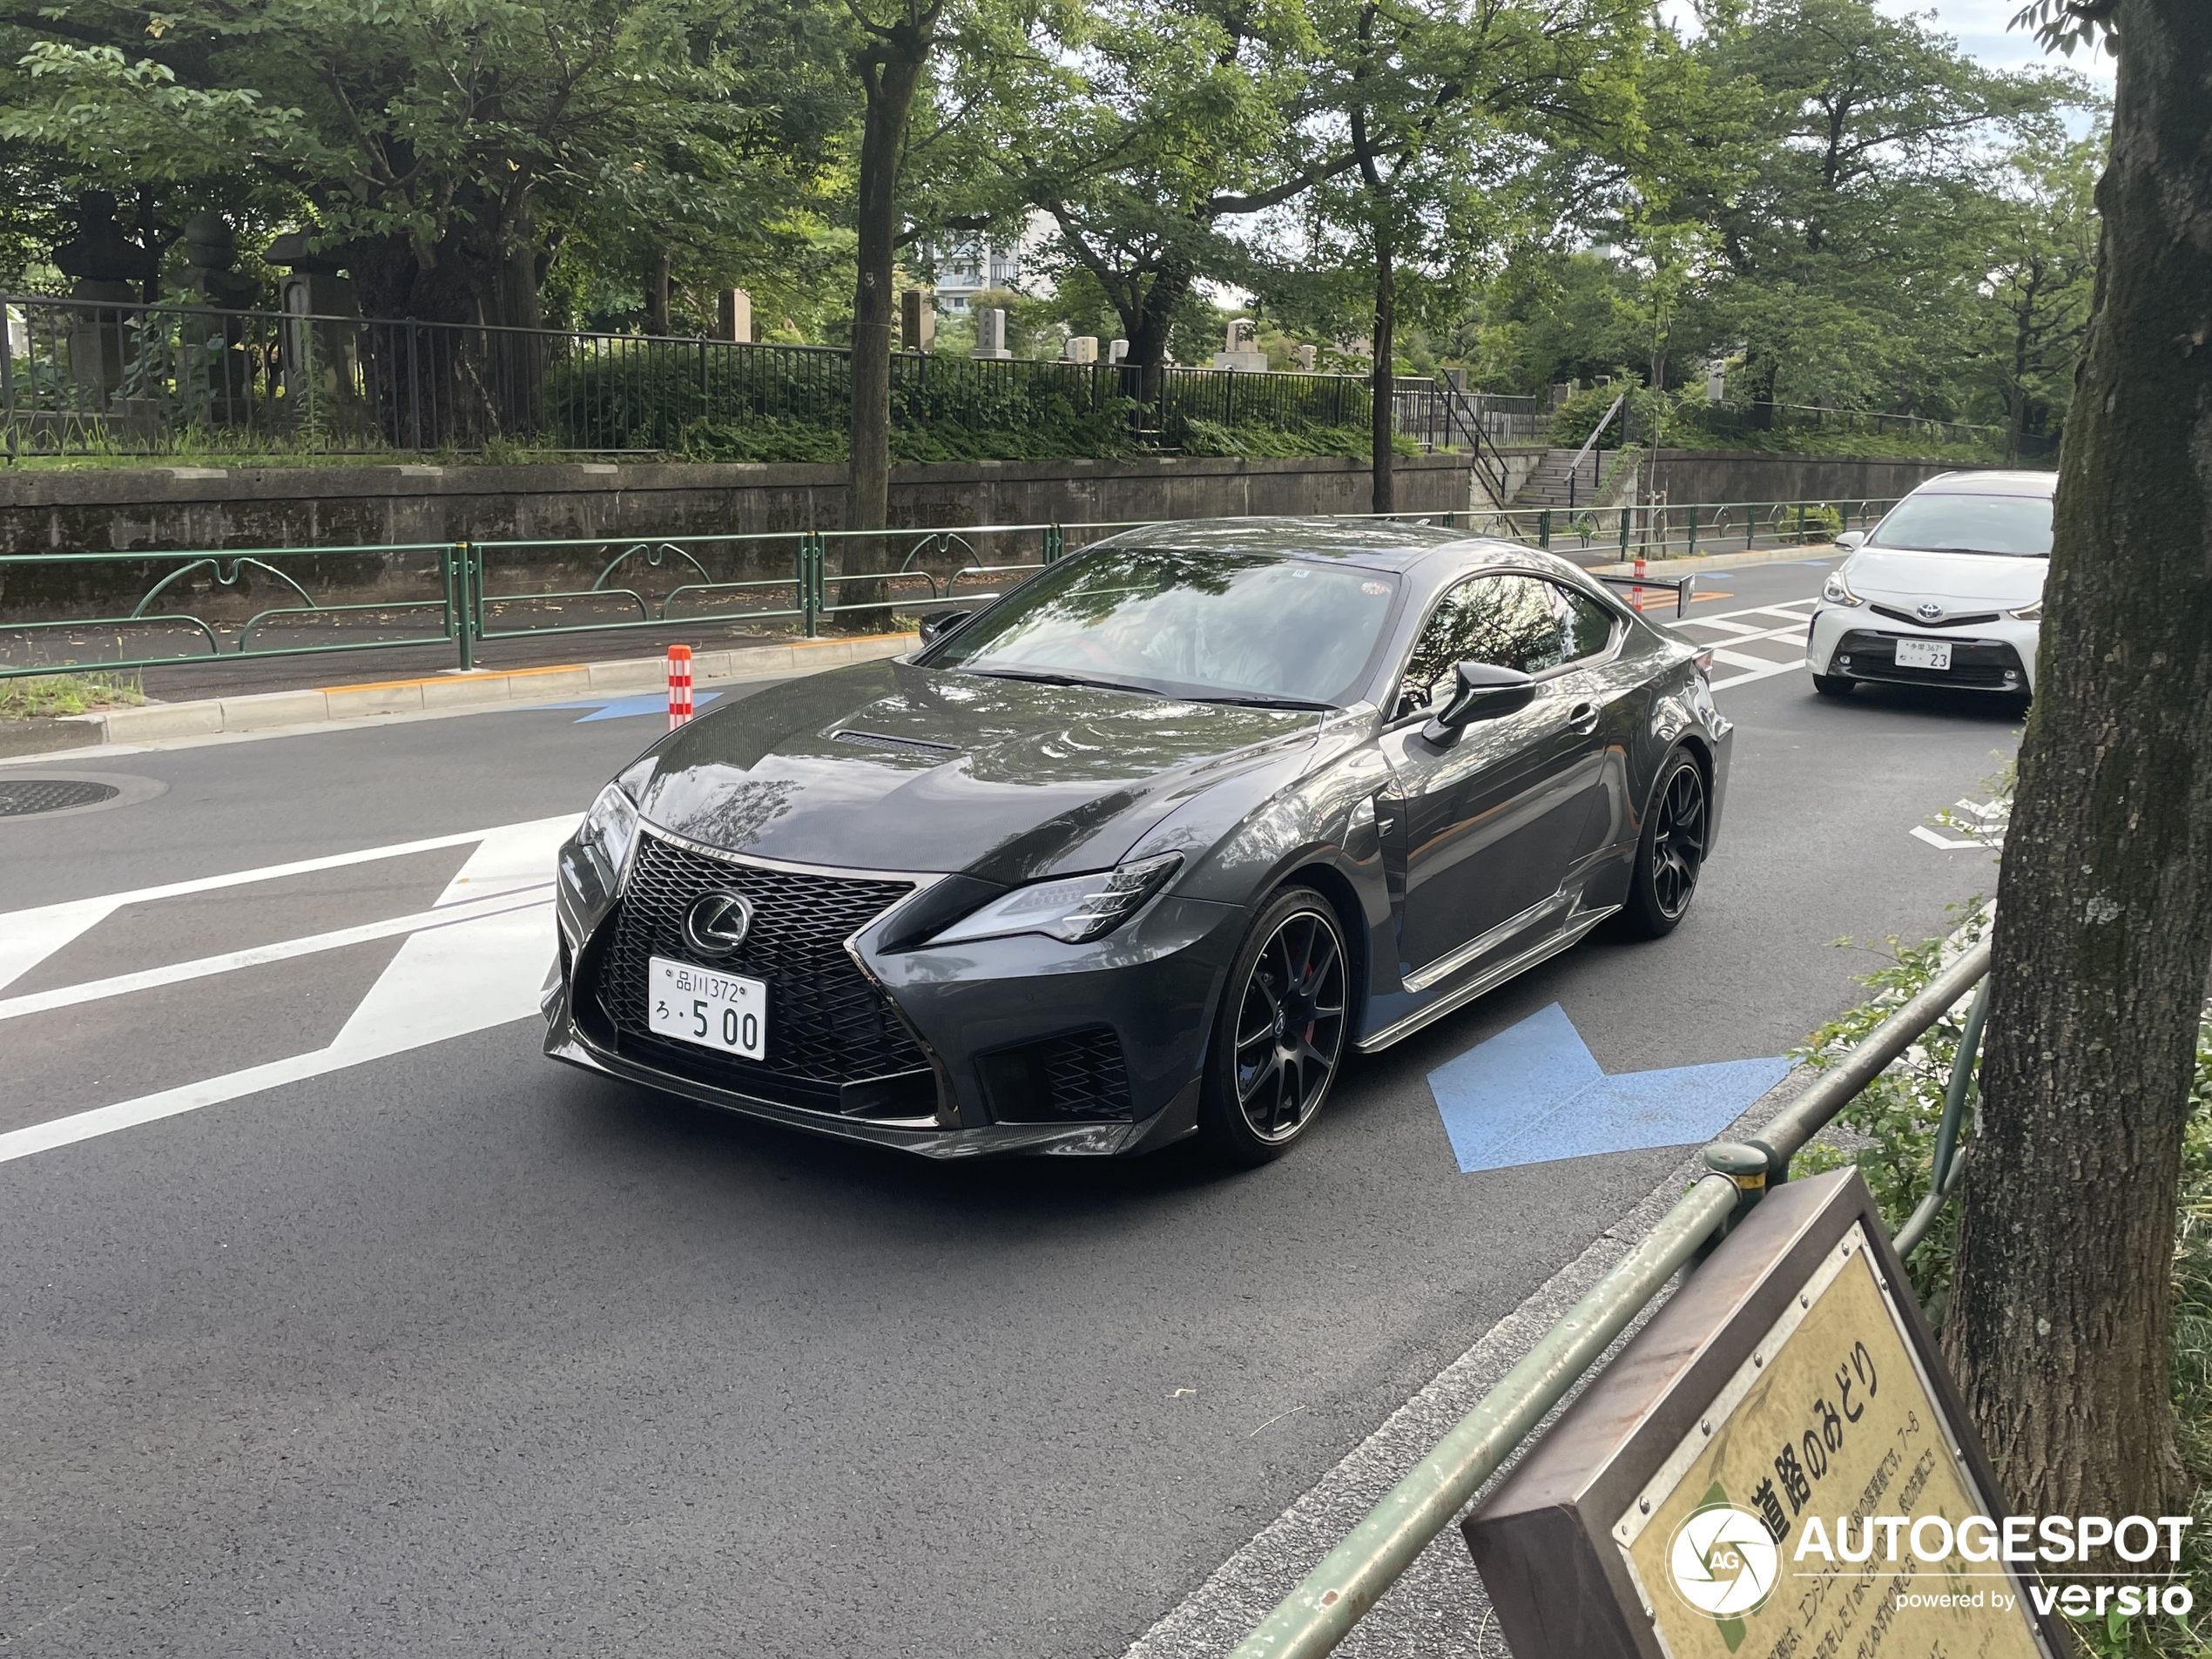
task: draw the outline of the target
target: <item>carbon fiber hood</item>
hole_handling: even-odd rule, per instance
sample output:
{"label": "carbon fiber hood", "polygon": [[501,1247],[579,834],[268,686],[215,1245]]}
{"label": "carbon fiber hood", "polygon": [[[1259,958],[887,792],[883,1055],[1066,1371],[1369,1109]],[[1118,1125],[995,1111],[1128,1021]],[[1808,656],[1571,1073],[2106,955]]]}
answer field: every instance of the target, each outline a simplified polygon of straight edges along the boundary
{"label": "carbon fiber hood", "polygon": [[944,672],[887,661],[853,666],[786,683],[700,715],[624,775],[648,821],[716,848],[802,863],[885,871],[962,872],[1007,885],[1062,872],[1109,867],[1182,799],[1258,765],[1298,763],[1320,729],[1315,712],[1188,702],[1138,693]]}

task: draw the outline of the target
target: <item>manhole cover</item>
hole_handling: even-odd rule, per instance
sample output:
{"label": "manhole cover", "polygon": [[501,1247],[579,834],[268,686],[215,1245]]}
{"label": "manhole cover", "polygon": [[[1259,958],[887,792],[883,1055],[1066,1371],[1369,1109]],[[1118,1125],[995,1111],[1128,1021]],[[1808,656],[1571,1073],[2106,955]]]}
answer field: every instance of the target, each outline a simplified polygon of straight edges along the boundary
{"label": "manhole cover", "polygon": [[111,800],[122,792],[116,785],[75,779],[28,778],[0,780],[0,817],[27,816],[86,806]]}

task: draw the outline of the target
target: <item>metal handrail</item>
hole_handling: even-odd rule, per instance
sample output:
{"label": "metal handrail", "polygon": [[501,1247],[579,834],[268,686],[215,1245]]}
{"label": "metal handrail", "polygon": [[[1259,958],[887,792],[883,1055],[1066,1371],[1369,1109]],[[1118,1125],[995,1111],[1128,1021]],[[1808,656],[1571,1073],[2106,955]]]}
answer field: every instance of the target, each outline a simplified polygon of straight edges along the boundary
{"label": "metal handrail", "polygon": [[[1715,1169],[1669,1210],[1631,1254],[1606,1274],[1271,1613],[1237,1648],[1231,1659],[1318,1659],[1332,1650],[1481,1488],[1658,1291],[1737,1211],[1743,1194],[1737,1177]],[[1725,1153],[1764,1155],[1770,1182],[1786,1178],[1790,1160],[1857,1095],[1932,1028],[1988,971],[1992,948],[1986,939],[1972,946],[1742,1147],[1720,1143],[1708,1150],[1709,1164],[1731,1163]],[[1945,1116],[1954,1144],[1958,1124],[1952,1098],[1962,1103],[1971,1058],[1956,1064]],[[1932,1172],[1934,1208],[1956,1184],[1958,1163]],[[1968,1019],[1970,1038],[1978,1038],[1984,1000]]]}
{"label": "metal handrail", "polygon": [[[1616,395],[1576,454],[1568,469],[1568,505],[1570,511],[1574,507],[1575,487],[1581,462],[1625,403],[1626,392]],[[1599,482],[1594,477],[1594,485]]]}

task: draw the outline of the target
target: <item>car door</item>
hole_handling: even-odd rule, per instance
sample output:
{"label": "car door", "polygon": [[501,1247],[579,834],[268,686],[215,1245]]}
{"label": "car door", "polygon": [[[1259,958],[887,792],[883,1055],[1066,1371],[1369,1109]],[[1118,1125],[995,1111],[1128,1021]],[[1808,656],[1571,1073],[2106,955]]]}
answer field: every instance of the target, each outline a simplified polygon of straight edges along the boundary
{"label": "car door", "polygon": [[[1556,927],[1561,918],[1542,911],[1577,859],[1588,852],[1589,828],[1603,801],[1600,705],[1587,664],[1602,660],[1610,647],[1615,621],[1603,605],[1534,576],[1502,573],[1471,578],[1447,592],[1416,638],[1382,745],[1394,782],[1379,804],[1401,893],[1400,965],[1410,988],[1421,989],[1487,951]],[[1513,712],[1469,724],[1451,742],[1433,742],[1422,732],[1431,713],[1449,697],[1460,661],[1487,663],[1536,675],[1533,700]]]}

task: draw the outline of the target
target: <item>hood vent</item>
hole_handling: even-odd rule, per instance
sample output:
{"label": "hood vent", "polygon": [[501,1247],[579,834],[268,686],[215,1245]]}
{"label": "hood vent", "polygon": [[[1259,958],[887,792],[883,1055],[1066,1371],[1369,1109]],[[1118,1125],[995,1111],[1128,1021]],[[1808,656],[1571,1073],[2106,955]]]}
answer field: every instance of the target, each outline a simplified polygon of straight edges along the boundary
{"label": "hood vent", "polygon": [[897,737],[845,728],[832,734],[835,740],[887,751],[940,757],[956,755],[961,752],[954,745]]}

